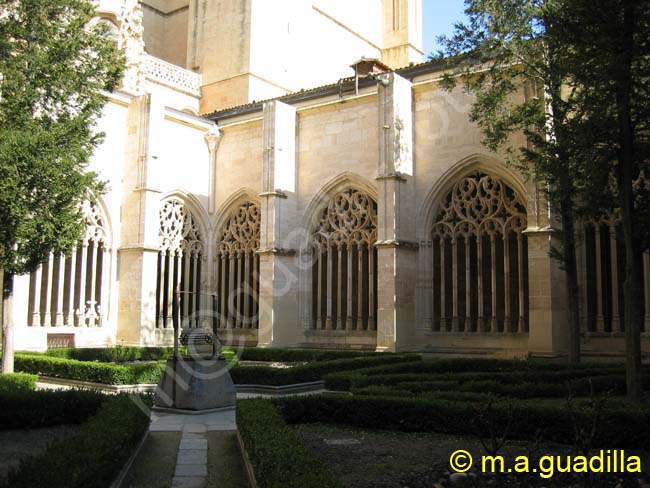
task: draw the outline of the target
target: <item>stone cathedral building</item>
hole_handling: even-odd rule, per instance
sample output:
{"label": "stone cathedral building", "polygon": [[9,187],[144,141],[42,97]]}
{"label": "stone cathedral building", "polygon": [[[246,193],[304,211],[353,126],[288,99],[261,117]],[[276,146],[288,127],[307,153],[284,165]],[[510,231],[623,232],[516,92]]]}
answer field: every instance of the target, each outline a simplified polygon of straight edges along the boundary
{"label": "stone cathedral building", "polygon": [[[40,349],[57,346],[150,345],[171,344],[174,316],[186,327],[216,327],[227,343],[280,347],[328,347],[445,353],[558,356],[566,352],[567,335],[563,272],[549,256],[558,225],[535,182],[523,178],[482,146],[480,130],[467,119],[472,99],[460,88],[447,92],[440,87],[441,66],[423,60],[420,0],[98,0],[99,22],[107,22],[129,62],[121,88],[111,94],[98,128],[107,134],[91,165],[108,184],[108,192],[85,206],[87,234],[72,255],[51,255],[34,274],[16,278],[13,314],[17,349]],[[584,352],[595,355],[618,355],[624,350],[621,294],[623,249],[617,239],[617,221],[582,222],[580,236],[581,315]],[[650,287],[646,287],[644,349],[649,350]],[[650,257],[644,259],[645,282],[650,282]]]}

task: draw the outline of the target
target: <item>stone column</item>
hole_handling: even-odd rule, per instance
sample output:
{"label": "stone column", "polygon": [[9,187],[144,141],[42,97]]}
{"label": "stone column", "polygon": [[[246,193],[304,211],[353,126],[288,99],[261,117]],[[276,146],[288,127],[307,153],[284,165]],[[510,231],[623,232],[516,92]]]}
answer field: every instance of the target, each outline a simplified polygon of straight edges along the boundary
{"label": "stone column", "polygon": [[557,261],[550,257],[551,248],[558,247],[559,238],[553,224],[556,220],[543,196],[543,192],[534,188],[529,183],[528,227],[524,233],[527,237],[528,251],[529,319],[529,353],[535,356],[555,357],[567,352],[568,339],[565,276]]}
{"label": "stone column", "polygon": [[296,196],[296,112],[294,107],[277,101],[265,103],[263,113],[263,153],[261,205],[261,225],[259,257],[260,261],[259,323],[258,344],[263,347],[294,345],[302,341],[302,331],[299,326],[298,293],[297,238],[291,237],[297,221]]}
{"label": "stone column", "polygon": [[164,118],[164,103],[154,95],[148,94],[134,98],[128,110],[128,120],[124,175],[121,232],[117,277],[119,284],[118,319],[117,340],[133,345],[154,345],[156,341],[156,274],[158,258],[159,210],[160,191],[155,187],[152,179],[153,169],[158,156],[152,153],[150,148],[154,140],[164,136],[159,132]]}
{"label": "stone column", "polygon": [[404,348],[415,332],[415,301],[417,244],[415,230],[415,184],[413,168],[412,87],[410,82],[394,73],[389,73],[381,76],[378,88],[379,118],[379,155],[377,176],[378,194],[377,279],[377,351],[396,351]]}

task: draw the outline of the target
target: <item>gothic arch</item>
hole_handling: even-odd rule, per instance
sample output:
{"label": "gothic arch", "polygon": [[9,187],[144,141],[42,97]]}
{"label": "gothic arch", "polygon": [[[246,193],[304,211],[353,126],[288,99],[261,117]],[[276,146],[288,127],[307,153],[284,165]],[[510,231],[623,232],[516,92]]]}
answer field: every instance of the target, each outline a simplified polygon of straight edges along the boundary
{"label": "gothic arch", "polygon": [[311,315],[310,326],[314,329],[357,331],[374,331],[376,327],[377,254],[374,245],[377,238],[377,201],[373,191],[365,191],[357,185],[350,185],[349,174],[325,188],[314,200],[320,204],[313,217],[308,214],[309,230],[308,248],[312,257],[311,276]]}
{"label": "gothic arch", "polygon": [[456,182],[465,175],[474,172],[482,172],[496,176],[508,184],[527,203],[528,193],[523,180],[517,173],[497,159],[486,154],[475,153],[459,161],[437,178],[434,184],[425,197],[417,213],[418,239],[427,239],[430,228],[430,223],[437,213],[440,202]]}
{"label": "gothic arch", "polygon": [[206,248],[207,227],[202,216],[202,206],[191,196],[178,190],[165,195],[161,200],[158,216],[159,222],[159,252],[157,268],[156,315],[156,326],[162,328],[171,328],[175,317],[185,327],[198,326],[201,306],[203,264]]}
{"label": "gothic arch", "polygon": [[241,329],[258,329],[259,304],[258,300],[259,290],[259,257],[257,253],[260,246],[261,214],[261,205],[258,197],[252,190],[244,188],[239,190],[232,195],[224,203],[215,223],[214,241],[216,266],[215,281],[217,293],[217,307],[218,324],[220,328]]}
{"label": "gothic arch", "polygon": [[458,172],[453,180],[443,183],[437,201],[431,206],[434,210],[426,227],[429,233],[426,248],[431,248],[429,269],[431,274],[433,295],[429,310],[434,330],[442,332],[525,332],[527,328],[528,281],[527,276],[527,240],[524,232],[527,226],[526,202],[521,192],[490,168],[472,165],[463,172]]}
{"label": "gothic arch", "polygon": [[172,199],[180,200],[183,204],[191,213],[195,223],[198,225],[199,229],[204,244],[206,246],[209,238],[210,224],[210,220],[207,214],[205,207],[195,195],[182,189],[176,189],[163,194],[160,199],[161,204],[166,201]]}
{"label": "gothic arch", "polygon": [[366,194],[376,203],[378,199],[376,186],[372,182],[361,176],[355,173],[349,172],[343,172],[330,180],[315,194],[305,211],[302,222],[303,228],[307,230],[307,238],[304,243],[304,247],[308,249],[310,244],[311,236],[311,232],[318,224],[322,211],[328,204],[337,192],[346,189],[354,189],[362,192]]}
{"label": "gothic arch", "polygon": [[221,205],[212,221],[212,226],[216,240],[220,236],[229,218],[232,211],[240,204],[246,202],[252,202],[259,206],[261,202],[257,192],[249,188],[240,188],[231,194]]}
{"label": "gothic arch", "polygon": [[77,247],[68,255],[51,253],[47,261],[30,275],[29,324],[33,326],[86,326],[91,327],[102,326],[108,316],[111,276],[112,250],[112,230],[108,211],[101,195],[93,195],[93,201],[85,200],[82,204],[81,211],[86,224],[86,229]]}

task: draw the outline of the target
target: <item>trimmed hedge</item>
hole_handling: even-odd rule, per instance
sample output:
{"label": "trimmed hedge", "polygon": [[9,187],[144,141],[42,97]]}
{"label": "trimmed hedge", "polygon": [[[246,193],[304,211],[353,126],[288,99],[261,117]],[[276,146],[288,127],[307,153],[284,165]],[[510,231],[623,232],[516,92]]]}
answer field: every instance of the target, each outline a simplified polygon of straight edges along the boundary
{"label": "trimmed hedge", "polygon": [[10,394],[17,392],[30,391],[34,391],[36,387],[36,383],[38,378],[36,375],[24,373],[14,373],[10,374],[0,374],[0,396]]}
{"label": "trimmed hedge", "polygon": [[[227,347],[223,349],[224,355],[230,356],[234,354],[238,355],[240,360],[253,361],[284,362],[311,362],[371,356],[385,354],[359,350],[290,349],[262,348],[251,347],[236,348]],[[150,347],[117,346],[102,348],[70,348],[50,349],[44,355],[54,357],[84,361],[91,361],[120,363],[138,361],[155,361],[164,360],[173,355],[173,347]],[[187,353],[186,348],[180,348],[183,354]]]}
{"label": "trimmed hedge", "polygon": [[15,355],[15,369],[24,372],[41,375],[115,385],[136,384],[149,384],[158,382],[165,367],[165,362],[117,365],[115,364],[83,361],[38,355],[24,354],[20,353]]}
{"label": "trimmed hedge", "polygon": [[20,463],[19,467],[9,474],[5,487],[20,488],[31,488],[41,486],[52,488],[104,488],[109,487],[140,442],[149,425],[149,417],[130,398],[120,395],[105,400],[96,415],[83,425],[79,434],[51,445],[43,455],[26,459]]}
{"label": "trimmed hedge", "polygon": [[288,349],[266,348],[245,347],[240,350],[235,348],[234,351],[239,354],[240,360],[245,361],[291,362],[314,362],[325,361],[382,355],[386,355],[386,353],[378,353],[370,351],[356,350],[337,350],[315,349]]}
{"label": "trimmed hedge", "polygon": [[[534,361],[527,362],[521,361],[452,359],[452,360],[414,362],[379,366],[351,371],[328,374],[324,379],[327,388],[334,390],[351,390],[373,385],[393,385],[398,389],[419,393],[440,390],[453,390],[475,392],[488,392],[520,398],[528,398],[541,396],[556,397],[566,396],[570,389],[575,394],[582,395],[590,393],[590,380],[597,392],[610,391],[614,393],[625,393],[624,371],[621,365],[602,365],[586,364],[570,369],[565,364]],[[466,371],[471,365],[477,367],[479,363],[484,363],[482,367],[474,371]]]}
{"label": "trimmed hedge", "polygon": [[[157,361],[164,360],[173,355],[173,347],[143,347],[121,346],[97,348],[61,348],[48,350],[45,354],[46,356],[83,361],[93,361],[109,363],[121,363],[137,361]],[[186,352],[184,347],[181,352]]]}
{"label": "trimmed hedge", "polygon": [[[165,362],[120,364],[84,361],[39,355],[19,353],[15,358],[15,368],[23,372],[70,379],[115,385],[136,384],[154,384],[158,382],[165,367]],[[398,363],[406,361],[421,361],[419,354],[378,354],[352,358],[317,362],[285,369],[262,366],[238,366],[229,370],[235,384],[249,384],[282,385],[309,382],[321,380],[328,373],[352,370],[380,365]]]}
{"label": "trimmed hedge", "polygon": [[263,366],[241,366],[231,369],[230,374],[235,384],[248,384],[283,385],[310,382],[321,380],[326,374],[337,372],[354,370],[377,365],[408,362],[421,360],[421,356],[417,354],[379,354],[348,359],[315,362],[310,364],[283,369]]}
{"label": "trimmed hedge", "polygon": [[106,396],[96,392],[76,390],[61,390],[57,391],[16,391],[10,394],[0,396],[0,430],[36,428],[64,424],[78,424],[83,422],[88,418],[96,413]]}
{"label": "trimmed hedge", "polygon": [[[287,423],[321,422],[346,424],[357,427],[412,432],[436,432],[452,434],[477,435],[477,427],[473,420],[477,415],[475,403],[437,399],[416,399],[387,397],[325,395],[317,397],[306,396],[289,398],[276,401]],[[545,441],[573,444],[576,425],[589,426],[590,416],[583,411],[575,412],[576,423],[567,408],[544,405],[532,405],[526,402],[510,402],[498,402],[493,404],[494,421],[497,431],[504,431],[510,415],[512,419],[509,438],[535,439],[540,431]],[[594,439],[594,447],[625,449],[650,449],[650,410],[635,410],[628,408],[608,409],[604,413]]]}
{"label": "trimmed hedge", "polygon": [[[574,377],[570,375],[541,375],[539,380],[532,374],[522,375],[518,378],[496,374],[487,379],[482,376],[468,376],[458,375],[456,380],[454,376],[422,375],[405,374],[401,375],[369,376],[354,374],[342,376],[343,382],[338,375],[330,375],[326,377],[326,385],[331,389],[335,386],[357,392],[371,386],[383,386],[387,392],[391,389],[406,391],[412,395],[443,391],[469,392],[482,393],[488,392],[493,394],[517,398],[526,398],[547,397],[554,398],[565,397],[571,394],[579,396],[587,395],[591,392],[600,393],[625,394],[626,384],[624,374],[585,376],[578,374]],[[650,378],[645,384],[650,387]]]}
{"label": "trimmed hedge", "polygon": [[256,476],[258,484],[261,488],[342,488],[341,484],[333,478],[331,474],[312,452],[305,448],[298,436],[288,429],[276,406],[268,400],[255,399],[237,402],[237,424]]}

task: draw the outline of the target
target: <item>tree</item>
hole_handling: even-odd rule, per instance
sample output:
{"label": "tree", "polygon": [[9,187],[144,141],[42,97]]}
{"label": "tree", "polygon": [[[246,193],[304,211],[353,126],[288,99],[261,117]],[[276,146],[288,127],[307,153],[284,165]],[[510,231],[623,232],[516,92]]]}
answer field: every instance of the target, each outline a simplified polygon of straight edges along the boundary
{"label": "tree", "polygon": [[[113,91],[121,77],[123,61],[103,24],[90,25],[95,12],[88,0],[0,0],[0,276],[4,282],[3,300],[10,292],[14,274],[30,273],[52,253],[69,252],[81,238],[84,226],[81,210],[81,203],[103,189],[103,185],[94,173],[87,171],[88,160],[103,137],[93,127],[107,99],[102,91]],[[13,371],[13,334],[10,316],[3,314],[3,351],[2,372]]]}
{"label": "tree", "polygon": [[[548,200],[558,210],[561,222],[560,239],[561,245],[552,251],[565,270],[569,324],[569,361],[575,363],[580,361],[580,328],[578,308],[579,297],[576,255],[575,222],[577,212],[582,208],[578,205],[586,187],[585,176],[587,170],[583,154],[574,149],[576,125],[576,95],[566,88],[566,54],[561,44],[544,36],[549,27],[548,9],[554,0],[466,0],[467,24],[457,24],[454,36],[442,39],[447,50],[440,55],[454,56],[463,61],[461,71],[445,76],[447,87],[454,86],[460,79],[475,97],[470,116],[480,127],[484,135],[484,145],[494,152],[501,152],[509,162],[545,186]],[[522,145],[511,137],[518,132],[523,132],[527,141]]]}
{"label": "tree", "polygon": [[608,175],[613,183],[606,194],[614,204],[611,209],[620,215],[625,253],[625,279],[623,287],[626,351],[627,393],[632,400],[639,400],[642,394],[640,332],[643,326],[642,252],[650,248],[650,3],[633,0],[565,0],[557,3],[554,15],[556,20],[548,35],[563,42],[567,55],[573,61],[566,65],[570,83],[576,90],[583,116],[579,121],[584,137],[579,143],[592,157],[596,165]]}

